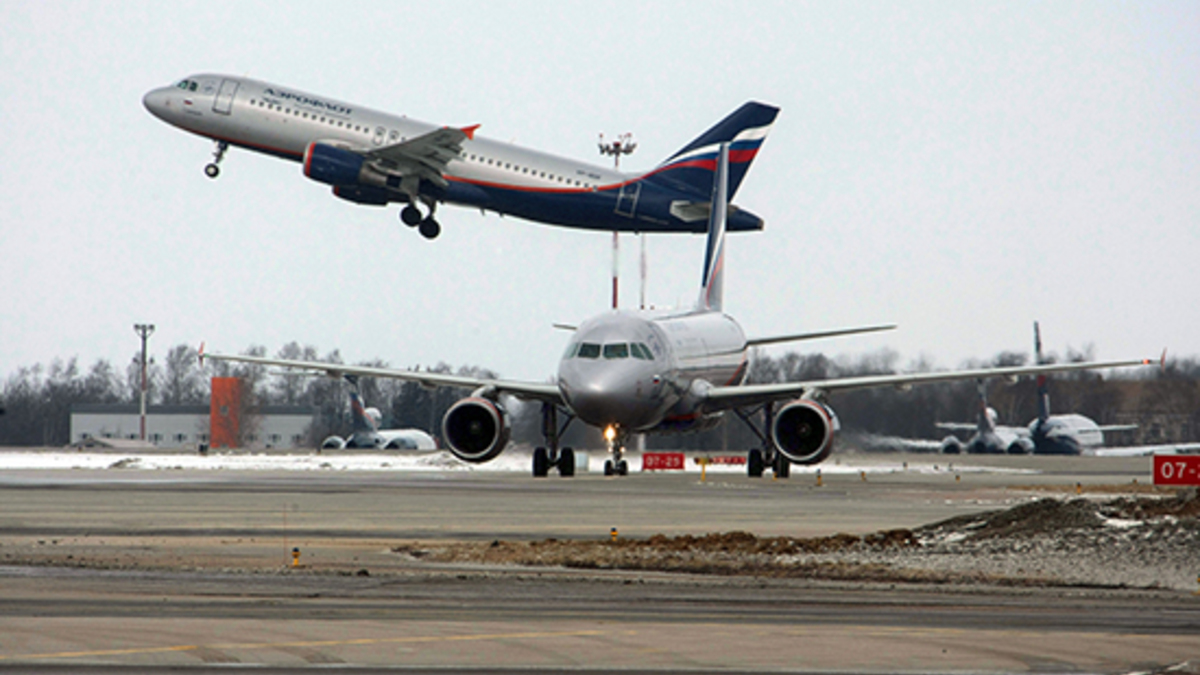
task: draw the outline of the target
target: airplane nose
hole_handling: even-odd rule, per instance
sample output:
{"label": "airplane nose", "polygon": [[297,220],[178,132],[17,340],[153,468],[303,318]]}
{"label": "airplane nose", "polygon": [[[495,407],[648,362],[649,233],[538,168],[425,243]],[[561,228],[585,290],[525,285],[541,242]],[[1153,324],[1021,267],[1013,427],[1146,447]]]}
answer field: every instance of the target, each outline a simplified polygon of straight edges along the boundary
{"label": "airplane nose", "polygon": [[155,89],[145,94],[143,98],[143,105],[149,112],[159,118],[163,118],[168,107],[168,95],[163,89]]}
{"label": "airplane nose", "polygon": [[590,424],[602,427],[613,423],[626,428],[637,428],[646,424],[653,412],[653,406],[642,396],[638,395],[636,383],[622,378],[589,378],[588,382],[576,382],[578,386],[569,388],[566,392],[570,407],[580,419]]}

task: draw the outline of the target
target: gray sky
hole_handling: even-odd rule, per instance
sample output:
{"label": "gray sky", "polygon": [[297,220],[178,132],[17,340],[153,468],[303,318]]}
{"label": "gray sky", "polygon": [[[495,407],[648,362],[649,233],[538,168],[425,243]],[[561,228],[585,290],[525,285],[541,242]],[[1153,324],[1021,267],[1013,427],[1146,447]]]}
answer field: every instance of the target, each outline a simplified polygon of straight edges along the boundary
{"label": "gray sky", "polygon": [[[879,3],[328,2],[0,2],[0,203],[0,378],[24,366],[77,355],[85,367],[102,357],[122,366],[139,346],[133,323],[156,323],[150,350],[160,357],[180,342],[232,353],[260,343],[272,353],[293,339],[354,361],[379,357],[398,367],[446,362],[487,366],[507,377],[540,380],[552,375],[567,335],[550,327],[600,312],[610,303],[610,235],[557,228],[450,207],[438,211],[444,233],[431,243],[399,223],[397,210],[355,206],[301,175],[300,165],[232,149],[216,182],[203,177],[212,143],[156,121],[140,104],[145,91],[202,71],[245,75],[440,124],[481,124],[482,135],[600,164],[595,136],[633,131],[640,147],[623,167],[649,169],[749,98],[779,105],[781,113],[735,201],[766,218],[765,232],[730,236],[725,307],[752,336],[894,321],[898,332],[804,345],[831,355],[895,348],[903,365],[924,355],[941,367],[1031,347],[1031,322],[1040,319],[1048,350],[1093,346],[1101,359],[1200,351],[1200,2]],[[692,302],[700,279],[701,237],[651,236],[648,300],[661,306]],[[637,302],[637,242],[622,237],[623,305]]]}

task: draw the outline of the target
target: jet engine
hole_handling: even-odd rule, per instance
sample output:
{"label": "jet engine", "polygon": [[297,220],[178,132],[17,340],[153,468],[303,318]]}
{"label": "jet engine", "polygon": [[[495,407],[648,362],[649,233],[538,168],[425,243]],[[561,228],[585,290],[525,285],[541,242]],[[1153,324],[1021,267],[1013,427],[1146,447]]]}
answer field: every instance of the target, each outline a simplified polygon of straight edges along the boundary
{"label": "jet engine", "polygon": [[956,455],[964,453],[964,445],[961,440],[956,437],[951,435],[944,438],[941,444],[940,449],[941,454],[952,454]]}
{"label": "jet engine", "polygon": [[776,414],[770,430],[772,440],[777,451],[793,463],[804,465],[816,464],[825,460],[832,451],[834,434],[840,427],[837,417],[832,410],[820,403],[807,399],[798,399],[784,405]]}
{"label": "jet engine", "polygon": [[495,401],[480,397],[469,397],[458,401],[449,409],[443,419],[442,430],[447,447],[455,456],[464,461],[474,463],[486,462],[497,456],[508,444],[511,428],[507,411]]}
{"label": "jet engine", "polygon": [[361,199],[366,203],[375,204],[386,194],[388,189],[398,189],[400,185],[400,177],[387,175],[373,168],[362,154],[329,144],[314,142],[307,147],[303,160],[303,174],[316,181],[335,186],[335,195],[353,201]]}
{"label": "jet engine", "polygon": [[1014,440],[1007,448],[1007,454],[1014,455],[1025,455],[1033,453],[1035,446],[1033,441],[1028,438],[1021,437]]}
{"label": "jet engine", "polygon": [[320,449],[344,449],[346,445],[346,440],[336,435],[332,435],[323,440],[320,445]]}
{"label": "jet engine", "polygon": [[385,189],[371,186],[353,185],[334,185],[333,194],[339,198],[361,205],[386,206],[392,201],[390,192]]}

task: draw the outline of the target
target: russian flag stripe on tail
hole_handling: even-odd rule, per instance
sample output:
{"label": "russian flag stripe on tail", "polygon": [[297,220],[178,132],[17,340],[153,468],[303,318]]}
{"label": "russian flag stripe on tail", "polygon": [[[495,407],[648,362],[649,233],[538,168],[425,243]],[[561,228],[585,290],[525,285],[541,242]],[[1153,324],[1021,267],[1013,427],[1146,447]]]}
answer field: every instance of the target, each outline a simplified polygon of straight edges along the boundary
{"label": "russian flag stripe on tail", "polygon": [[756,102],[748,102],[735,111],[666,160],[647,177],[664,180],[690,189],[700,195],[707,196],[712,184],[711,172],[715,171],[718,148],[721,144],[728,144],[729,166],[728,197],[733,197],[767,135],[779,111],[776,107]]}

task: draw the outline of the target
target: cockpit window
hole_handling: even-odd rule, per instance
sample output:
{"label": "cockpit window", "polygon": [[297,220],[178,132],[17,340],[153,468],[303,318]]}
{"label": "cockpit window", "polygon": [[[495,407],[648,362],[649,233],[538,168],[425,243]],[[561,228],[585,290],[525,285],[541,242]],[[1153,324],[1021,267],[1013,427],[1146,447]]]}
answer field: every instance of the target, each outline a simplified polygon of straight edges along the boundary
{"label": "cockpit window", "polygon": [[576,355],[580,358],[594,359],[599,358],[601,351],[600,345],[595,343],[580,343],[577,354]]}
{"label": "cockpit window", "polygon": [[631,343],[630,346],[633,357],[638,359],[647,360],[653,360],[653,356],[648,347],[642,343]]}
{"label": "cockpit window", "polygon": [[603,346],[603,355],[605,359],[624,359],[629,357],[629,345],[626,343],[610,343]]}
{"label": "cockpit window", "polygon": [[181,80],[176,86],[181,89],[185,91],[189,91],[193,92],[197,91],[198,87],[197,82],[189,80]]}
{"label": "cockpit window", "polygon": [[564,361],[565,360],[572,358],[576,355],[579,347],[579,343],[570,343],[567,347],[565,352],[562,357]]}

